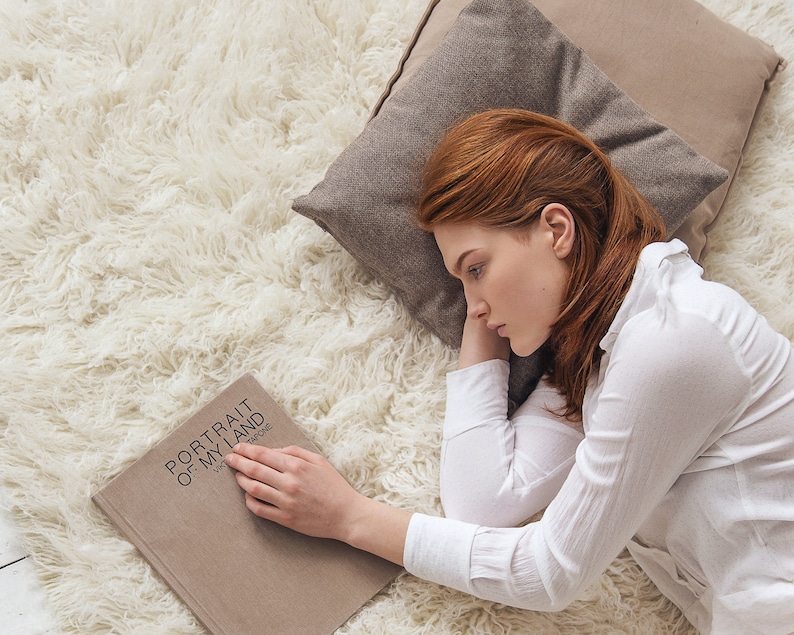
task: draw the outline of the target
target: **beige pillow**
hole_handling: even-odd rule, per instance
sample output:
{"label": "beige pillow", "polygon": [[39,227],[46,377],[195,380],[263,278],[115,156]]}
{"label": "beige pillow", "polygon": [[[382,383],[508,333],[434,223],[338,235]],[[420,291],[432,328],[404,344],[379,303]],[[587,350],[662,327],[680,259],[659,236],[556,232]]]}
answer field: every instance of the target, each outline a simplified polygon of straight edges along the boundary
{"label": "beige pillow", "polygon": [[[727,172],[694,151],[679,136],[652,118],[602,73],[587,55],[526,0],[476,0],[453,18],[445,36],[416,68],[410,68],[414,53],[418,53],[421,36],[406,63],[399,90],[393,90],[360,135],[329,168],[322,182],[294,203],[294,208],[328,230],[366,267],[395,289],[414,315],[451,346],[458,346],[466,306],[459,283],[447,275],[434,240],[411,224],[411,216],[417,197],[420,173],[425,160],[446,129],[465,115],[495,107],[517,107],[549,114],[570,123],[592,138],[662,214],[671,231],[711,192],[726,180]],[[539,374],[536,356],[511,361],[511,397],[519,402],[528,394]],[[430,15],[426,27],[445,4],[443,0]]]}
{"label": "beige pillow", "polygon": [[[697,151],[728,171],[729,179],[706,198],[673,234],[686,242],[693,257],[699,261],[708,250],[708,231],[719,215],[741,163],[742,153],[766,97],[770,83],[785,64],[770,46],[724,21],[693,0],[535,0],[534,5],[584,51],[607,76],[658,121],[675,131]],[[431,0],[398,68],[372,113],[377,114],[387,99],[404,85],[424,60],[428,58],[470,0]]]}

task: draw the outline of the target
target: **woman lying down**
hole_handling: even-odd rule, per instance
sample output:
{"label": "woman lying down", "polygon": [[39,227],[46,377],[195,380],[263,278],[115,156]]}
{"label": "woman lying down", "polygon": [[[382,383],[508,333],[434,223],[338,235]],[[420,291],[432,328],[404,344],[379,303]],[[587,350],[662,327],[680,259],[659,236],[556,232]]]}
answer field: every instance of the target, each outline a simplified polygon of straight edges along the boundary
{"label": "woman lying down", "polygon": [[[323,457],[295,447],[278,450],[243,444],[228,458],[252,513],[309,535],[338,539],[402,565],[414,575],[491,600],[536,611],[561,611],[597,579],[625,546],[657,585],[702,633],[794,633],[794,364],[791,345],[730,288],[706,281],[680,241],[665,242],[663,220],[587,138],[554,119],[515,109],[477,114],[449,131],[427,164],[418,216],[420,226],[433,233],[449,273],[462,281],[468,308],[457,370],[448,375],[448,402],[443,434],[441,492],[446,518],[409,513],[357,494]],[[529,399],[507,419],[508,354],[527,356],[549,342],[547,373]],[[546,507],[541,521],[515,527]]]}

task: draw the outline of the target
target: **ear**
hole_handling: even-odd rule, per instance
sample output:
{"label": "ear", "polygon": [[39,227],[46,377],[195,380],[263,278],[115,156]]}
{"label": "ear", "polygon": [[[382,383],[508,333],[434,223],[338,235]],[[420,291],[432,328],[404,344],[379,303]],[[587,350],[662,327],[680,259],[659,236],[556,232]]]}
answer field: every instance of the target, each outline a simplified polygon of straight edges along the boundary
{"label": "ear", "polygon": [[549,232],[552,243],[552,248],[556,256],[561,260],[567,258],[573,249],[576,235],[576,225],[573,216],[567,207],[558,203],[550,203],[545,206],[541,212],[540,219],[541,222]]}

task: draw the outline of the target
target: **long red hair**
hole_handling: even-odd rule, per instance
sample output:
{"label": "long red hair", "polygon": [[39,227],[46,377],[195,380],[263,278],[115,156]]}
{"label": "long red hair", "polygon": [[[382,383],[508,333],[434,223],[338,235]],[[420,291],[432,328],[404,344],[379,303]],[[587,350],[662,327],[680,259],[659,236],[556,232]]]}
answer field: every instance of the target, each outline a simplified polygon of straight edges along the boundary
{"label": "long red hair", "polygon": [[504,109],[481,112],[454,126],[442,139],[425,166],[417,217],[417,225],[430,232],[441,223],[473,223],[481,226],[522,231],[529,227],[548,203],[561,203],[569,209],[576,223],[576,241],[569,258],[571,270],[561,314],[552,327],[547,373],[567,400],[566,417],[580,419],[586,386],[593,372],[597,370],[602,353],[599,344],[620,307],[631,282],[640,252],[648,243],[664,239],[666,232],[663,220],[646,200],[610,162],[606,155],[582,133],[557,119],[524,110]]}

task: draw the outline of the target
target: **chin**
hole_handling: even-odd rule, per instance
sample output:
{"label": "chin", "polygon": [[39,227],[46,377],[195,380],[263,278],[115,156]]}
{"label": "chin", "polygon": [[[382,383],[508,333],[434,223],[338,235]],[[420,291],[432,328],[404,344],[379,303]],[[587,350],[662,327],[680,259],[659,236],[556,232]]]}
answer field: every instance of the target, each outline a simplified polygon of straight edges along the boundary
{"label": "chin", "polygon": [[510,347],[513,354],[519,357],[528,357],[539,350],[548,339],[544,339],[539,342],[521,342],[510,340]]}
{"label": "chin", "polygon": [[511,350],[516,356],[521,357],[527,357],[539,350],[540,346],[528,347],[526,346],[514,345],[511,341],[510,346]]}

